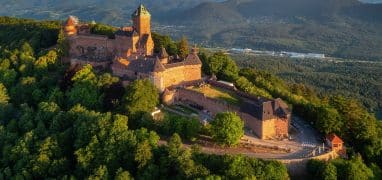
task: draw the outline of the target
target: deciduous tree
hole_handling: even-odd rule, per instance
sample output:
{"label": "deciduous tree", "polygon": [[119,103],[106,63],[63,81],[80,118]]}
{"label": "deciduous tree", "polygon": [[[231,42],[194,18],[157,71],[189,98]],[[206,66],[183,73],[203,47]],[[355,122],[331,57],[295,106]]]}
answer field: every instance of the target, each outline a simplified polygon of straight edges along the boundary
{"label": "deciduous tree", "polygon": [[239,142],[240,138],[244,135],[244,122],[235,113],[229,112],[224,112],[226,113],[221,113],[217,114],[213,121],[211,123],[211,130],[212,138],[217,142],[222,145],[229,145],[227,146],[235,145]]}
{"label": "deciduous tree", "polygon": [[154,85],[147,79],[143,79],[139,80],[136,80],[130,85],[128,87],[125,94],[124,98],[123,109],[127,111],[132,120],[136,120],[141,118],[144,113],[147,113],[153,111],[158,103],[159,103],[159,96],[158,91]]}
{"label": "deciduous tree", "polygon": [[140,169],[146,166],[152,158],[153,154],[152,155],[151,147],[147,140],[138,144],[135,154],[135,160],[138,164],[138,168],[140,168]]}

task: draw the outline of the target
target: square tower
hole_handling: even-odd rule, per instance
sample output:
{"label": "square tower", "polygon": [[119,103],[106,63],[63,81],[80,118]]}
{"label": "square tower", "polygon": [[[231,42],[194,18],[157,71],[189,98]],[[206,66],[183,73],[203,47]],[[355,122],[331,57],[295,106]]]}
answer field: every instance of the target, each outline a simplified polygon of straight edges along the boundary
{"label": "square tower", "polygon": [[133,25],[135,29],[138,33],[141,39],[144,35],[151,35],[151,15],[147,9],[141,4],[135,11],[132,15]]}

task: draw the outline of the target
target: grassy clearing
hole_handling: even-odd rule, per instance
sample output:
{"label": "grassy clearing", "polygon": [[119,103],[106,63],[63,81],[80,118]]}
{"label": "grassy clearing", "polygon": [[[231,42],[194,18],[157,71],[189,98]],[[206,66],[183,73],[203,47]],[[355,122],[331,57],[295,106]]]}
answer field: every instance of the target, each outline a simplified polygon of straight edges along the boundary
{"label": "grassy clearing", "polygon": [[174,105],[168,106],[173,109],[181,112],[187,114],[191,115],[194,114],[198,114],[198,112],[184,105],[178,104],[180,105]]}
{"label": "grassy clearing", "polygon": [[202,87],[196,87],[192,89],[194,90],[202,93],[206,96],[212,98],[223,100],[228,103],[234,105],[239,105],[240,103],[240,98],[236,95],[232,93],[226,91],[220,88],[218,88],[210,86],[204,86]]}

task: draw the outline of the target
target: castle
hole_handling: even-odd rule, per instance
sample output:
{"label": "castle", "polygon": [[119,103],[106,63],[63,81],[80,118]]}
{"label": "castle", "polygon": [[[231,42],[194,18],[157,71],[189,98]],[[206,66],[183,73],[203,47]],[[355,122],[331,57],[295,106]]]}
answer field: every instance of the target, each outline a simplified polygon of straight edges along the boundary
{"label": "castle", "polygon": [[191,105],[196,105],[208,110],[214,115],[219,112],[230,111],[236,112],[245,122],[246,126],[262,139],[266,139],[278,137],[287,137],[289,128],[290,118],[290,112],[287,105],[280,99],[272,100],[264,100],[253,97],[241,92],[237,91],[244,101],[240,107],[230,106],[215,99],[208,98],[203,94],[188,90],[187,87],[192,86],[199,85],[206,82],[211,85],[218,86],[227,90],[233,90],[212,80],[203,82],[201,70],[202,63],[198,56],[198,49],[192,48],[191,53],[184,58],[176,56],[169,56],[164,47],[159,53],[154,53],[154,44],[151,33],[151,16],[148,10],[141,4],[132,15],[133,26],[120,28],[114,33],[114,37],[111,38],[105,35],[97,35],[91,33],[91,25],[79,22],[78,18],[70,16],[64,24],[63,28],[67,39],[69,43],[69,57],[71,65],[78,65],[91,64],[93,67],[103,69],[111,69],[113,75],[118,76],[124,82],[128,82],[135,79],[148,78],[162,93],[162,99],[163,103],[169,105],[175,103],[185,103]]}
{"label": "castle", "polygon": [[157,88],[161,91],[169,87],[180,86],[184,84],[188,84],[201,80],[201,62],[199,58],[197,49],[193,48],[191,53],[185,58],[180,58],[176,56],[169,56],[163,47],[160,53],[154,55],[154,44],[151,33],[151,16],[148,10],[141,4],[132,15],[133,26],[129,27],[123,27],[117,30],[114,34],[115,38],[109,38],[108,36],[91,34],[89,24],[80,23],[77,17],[71,16],[68,18],[64,26],[65,33],[70,45],[69,54],[71,64],[90,64],[96,67],[106,68],[110,67],[114,75],[126,80],[132,80],[142,78],[149,78]]}

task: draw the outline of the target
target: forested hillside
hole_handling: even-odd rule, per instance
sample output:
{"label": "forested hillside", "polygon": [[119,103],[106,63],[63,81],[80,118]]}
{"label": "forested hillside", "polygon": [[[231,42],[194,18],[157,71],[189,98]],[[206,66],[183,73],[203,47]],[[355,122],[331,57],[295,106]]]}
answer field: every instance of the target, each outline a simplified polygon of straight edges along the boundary
{"label": "forested hillside", "polygon": [[234,55],[233,57],[240,67],[250,67],[263,70],[274,73],[283,79],[291,83],[303,84],[314,89],[320,96],[324,96],[328,94],[338,94],[357,99],[372,113],[377,113],[379,118],[381,118],[382,104],[382,63],[378,62],[368,62],[346,59],[337,59],[331,60],[327,59],[323,60],[315,59],[295,59],[284,57],[258,56],[245,55]]}
{"label": "forested hillside", "polygon": [[[159,94],[149,80],[137,80],[124,89],[117,78],[108,73],[96,73],[91,66],[70,68],[60,60],[65,53],[67,45],[62,33],[58,33],[57,22],[40,22],[18,19],[0,18],[1,37],[12,36],[1,42],[0,61],[0,179],[134,179],[193,179],[197,178],[216,179],[224,178],[235,179],[251,178],[266,179],[288,179],[287,167],[276,161],[266,161],[242,156],[214,155],[202,154],[197,146],[187,149],[183,147],[182,140],[195,138],[200,130],[199,122],[191,119],[165,116],[162,123],[154,122],[149,114],[159,103]],[[168,137],[168,146],[158,145],[160,136]],[[38,38],[43,34],[52,38]],[[58,43],[54,48],[45,48],[55,45],[54,40]],[[7,45],[11,39],[13,45]]]}
{"label": "forested hillside", "polygon": [[[183,147],[182,138],[190,142],[201,134],[214,133],[214,129],[202,128],[197,121],[176,116],[165,116],[162,121],[154,121],[149,114],[159,103],[159,95],[155,87],[146,79],[133,81],[127,88],[123,88],[118,78],[106,72],[96,72],[90,65],[70,68],[59,60],[65,53],[67,46],[64,36],[58,31],[53,31],[56,35],[51,38],[42,38],[32,47],[30,43],[35,42],[34,38],[22,28],[10,32],[4,31],[0,33],[18,34],[13,38],[14,46],[1,45],[0,63],[0,179],[44,179],[48,178],[77,179],[166,179],[193,179],[197,178],[208,179],[289,179],[286,167],[278,161],[268,161],[242,156],[217,155],[205,154],[200,151],[200,147],[194,146],[190,149]],[[382,133],[381,124],[360,105],[357,100],[340,96],[328,96],[320,99],[316,93],[303,85],[290,86],[274,75],[257,69],[249,68],[240,69],[231,58],[222,53],[209,55],[202,52],[200,56],[203,63],[203,73],[208,74],[216,74],[219,79],[233,82],[241,90],[254,95],[267,97],[282,98],[293,107],[293,112],[307,120],[322,134],[337,133],[345,140],[350,160],[339,160],[327,166],[336,165],[335,177],[354,177],[358,179],[371,179],[380,177],[382,161],[381,139]],[[5,18],[1,26],[35,27],[27,31],[41,34],[56,26],[56,22],[39,22]],[[156,34],[154,39],[157,47],[168,47],[177,53],[181,52],[184,38],[179,42],[175,42],[169,37]],[[57,45],[52,48],[40,47],[41,44],[48,45],[52,40],[57,40]],[[315,163],[311,166],[327,169],[326,164]],[[161,137],[167,140],[167,146],[158,145]],[[311,176],[326,177],[326,173],[319,172]]]}
{"label": "forested hillside", "polygon": [[0,47],[3,49],[13,49],[21,47],[24,42],[28,42],[37,52],[43,49],[48,48],[56,44],[60,26],[60,23],[57,21],[43,21],[39,22],[28,19],[19,19],[4,17],[0,17]]}
{"label": "forested hillside", "polygon": [[[312,124],[323,136],[334,132],[345,140],[347,147],[347,152],[350,158],[350,161],[339,160],[336,168],[332,168],[330,173],[321,170],[311,174],[319,179],[325,179],[329,177],[340,178],[349,177],[355,177],[355,179],[372,179],[381,175],[379,168],[382,164],[380,160],[382,155],[381,146],[382,124],[371,114],[354,98],[327,94],[320,98],[313,90],[302,84],[287,83],[273,74],[259,69],[248,67],[239,69],[231,58],[220,52],[210,55],[203,53],[200,55],[203,63],[203,71],[207,74],[216,74],[219,79],[234,82],[237,88],[243,91],[257,96],[266,97],[281,98],[293,106],[293,114],[301,117]],[[368,166],[364,164],[362,158],[364,159]]]}
{"label": "forested hillside", "polygon": [[270,50],[323,53],[338,57],[378,60],[382,59],[382,4],[364,4],[354,0],[287,0],[231,0],[221,3],[203,3],[196,7],[179,13],[175,16],[171,16],[163,21],[169,24],[183,25],[190,28],[182,29],[182,33],[188,34],[196,40],[211,46],[219,46],[249,48],[255,49]]}

